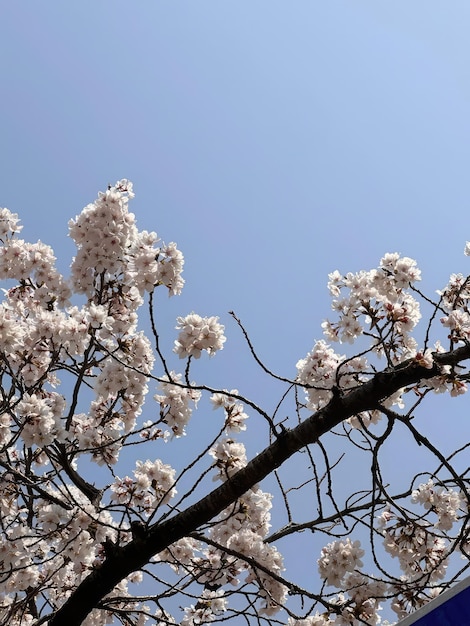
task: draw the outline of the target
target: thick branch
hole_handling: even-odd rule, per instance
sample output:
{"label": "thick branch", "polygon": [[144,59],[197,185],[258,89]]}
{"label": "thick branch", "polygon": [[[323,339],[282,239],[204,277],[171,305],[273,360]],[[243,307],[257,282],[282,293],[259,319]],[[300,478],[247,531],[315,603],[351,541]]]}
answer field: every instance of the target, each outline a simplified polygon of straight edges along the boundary
{"label": "thick branch", "polygon": [[[208,522],[286,461],[290,457],[306,445],[316,442],[320,437],[346,419],[358,413],[376,408],[379,403],[402,388],[415,384],[423,379],[428,379],[440,374],[439,365],[427,369],[410,360],[393,369],[377,373],[372,379],[345,394],[339,393],[323,408],[312,415],[292,430],[287,430],[269,446],[232,477],[192,506],[159,524],[150,527],[145,537],[135,539],[126,545],[112,550],[105,562],[85,579],[50,620],[50,626],[79,626],[91,611],[120,581],[131,573],[142,568],[154,556],[176,541],[195,532],[200,526]],[[464,346],[451,352],[434,355],[436,363],[454,365],[470,357],[470,346]]]}

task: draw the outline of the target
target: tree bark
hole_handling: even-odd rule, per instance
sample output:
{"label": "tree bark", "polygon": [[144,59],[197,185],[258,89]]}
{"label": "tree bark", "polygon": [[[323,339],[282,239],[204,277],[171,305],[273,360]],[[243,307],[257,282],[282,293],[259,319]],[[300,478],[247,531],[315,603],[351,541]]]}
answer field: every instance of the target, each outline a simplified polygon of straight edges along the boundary
{"label": "tree bark", "polygon": [[272,472],[303,447],[316,441],[324,434],[348,418],[361,412],[378,408],[380,402],[403,388],[440,374],[440,365],[454,365],[470,357],[470,346],[464,346],[451,352],[434,355],[435,365],[431,370],[423,367],[413,360],[406,361],[395,368],[379,372],[367,382],[345,393],[338,391],[327,405],[291,430],[287,430],[236,474],[206,496],[180,513],[162,522],[151,525],[145,538],[136,538],[124,546],[114,548],[103,564],[88,575],[66,601],[63,606],[52,615],[49,622],[50,626],[79,626],[93,609],[120,581],[131,573],[142,568],[151,558],[176,541],[194,532],[203,524],[208,522]]}

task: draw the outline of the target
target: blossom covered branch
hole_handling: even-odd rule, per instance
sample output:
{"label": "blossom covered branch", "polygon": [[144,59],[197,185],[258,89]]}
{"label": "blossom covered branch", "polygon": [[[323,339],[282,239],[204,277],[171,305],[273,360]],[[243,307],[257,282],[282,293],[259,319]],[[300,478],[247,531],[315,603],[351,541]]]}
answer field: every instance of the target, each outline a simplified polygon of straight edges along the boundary
{"label": "blossom covered branch", "polygon": [[[243,325],[233,314],[261,371],[280,385],[279,406],[290,402],[289,417],[278,423],[277,413],[262,409],[237,390],[212,389],[189,379],[190,364],[220,351],[226,342],[225,329],[216,316],[204,317],[194,312],[177,317],[174,366],[162,352],[153,312],[147,334],[139,323],[138,308],[160,288],[178,296],[183,287],[183,256],[174,243],[163,244],[153,232],[139,231],[127,205],[134,195],[129,180],[111,186],[68,225],[78,249],[67,280],[55,268],[55,258],[49,246],[22,241],[18,215],[0,209],[0,277],[7,287],[0,308],[0,534],[0,625],[100,626],[105,623],[194,625],[243,618],[246,622],[314,626],[378,624],[387,602],[399,618],[424,603],[468,566],[470,489],[468,465],[459,460],[470,444],[457,440],[453,454],[443,454],[414,417],[437,392],[456,397],[466,393],[470,352],[470,279],[454,273],[435,303],[416,289],[421,274],[414,260],[394,253],[385,255],[376,269],[343,275],[336,271],[328,277],[335,319],[323,322],[324,336],[298,364],[294,378],[274,374],[261,362]],[[418,450],[425,450],[428,469],[410,477],[407,490],[395,488],[381,465],[382,451],[398,431]],[[304,529],[315,531],[302,550],[311,550],[313,586],[308,590],[296,581],[296,570],[284,563],[280,544],[286,540],[305,541]],[[168,453],[192,428],[193,411],[206,412],[215,408],[220,419],[206,420],[190,457]],[[249,407],[259,418],[266,435],[265,449],[250,460],[244,443]],[[353,457],[355,490],[344,498],[334,484],[346,455]],[[417,328],[422,315],[419,298],[431,311],[421,346]],[[260,487],[274,472],[280,491],[279,499]],[[350,356],[335,352],[333,343],[353,345]],[[287,469],[295,462],[296,478]],[[154,402],[145,402],[151,388]]]}

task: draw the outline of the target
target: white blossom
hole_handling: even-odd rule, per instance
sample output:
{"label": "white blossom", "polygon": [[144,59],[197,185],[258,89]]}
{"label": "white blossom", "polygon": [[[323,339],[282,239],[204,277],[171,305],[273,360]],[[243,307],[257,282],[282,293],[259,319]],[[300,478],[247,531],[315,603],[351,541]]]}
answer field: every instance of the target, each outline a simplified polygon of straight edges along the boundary
{"label": "white blossom", "polygon": [[326,583],[337,587],[341,586],[341,581],[347,572],[352,572],[358,568],[362,567],[363,563],[361,559],[364,554],[364,550],[360,547],[361,543],[357,540],[353,542],[348,538],[343,541],[340,540],[329,543],[321,550],[321,555],[318,561],[318,569],[321,577],[325,579]]}
{"label": "white blossom", "polygon": [[201,391],[186,388],[182,383],[182,375],[171,371],[171,378],[165,375],[159,384],[162,394],[157,394],[153,397],[160,405],[160,410],[163,421],[170,427],[173,436],[178,437],[185,434],[185,427],[189,421],[193,410],[191,405],[197,406],[201,396]]}
{"label": "white blossom", "polygon": [[183,317],[178,317],[176,327],[180,332],[176,341],[174,351],[178,354],[180,358],[186,358],[190,356],[197,358],[201,356],[202,351],[206,351],[210,356],[214,355],[217,351],[222,349],[226,339],[224,335],[224,326],[218,323],[218,317],[202,317],[194,313]]}

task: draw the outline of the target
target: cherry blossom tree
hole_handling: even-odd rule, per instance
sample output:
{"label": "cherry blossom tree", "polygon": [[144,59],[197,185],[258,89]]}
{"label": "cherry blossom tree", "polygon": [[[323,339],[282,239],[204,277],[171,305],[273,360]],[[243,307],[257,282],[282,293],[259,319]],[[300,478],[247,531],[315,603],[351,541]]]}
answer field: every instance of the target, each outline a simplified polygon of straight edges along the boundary
{"label": "cherry blossom tree", "polygon": [[[153,232],[139,231],[127,205],[133,197],[132,184],[123,179],[103,192],[69,224],[69,233],[78,248],[67,280],[56,270],[54,253],[47,245],[22,241],[18,216],[6,209],[0,209],[0,274],[6,285],[0,311],[1,406],[0,425],[0,533],[0,625],[58,626],[120,624],[128,626],[219,623],[306,626],[384,624],[383,611],[391,607],[399,620],[461,577],[468,566],[470,482],[466,460],[469,443],[459,439],[452,454],[444,454],[417,417],[436,394],[456,396],[466,393],[470,352],[470,278],[456,273],[434,299],[419,291],[420,271],[412,259],[386,253],[376,269],[343,275],[336,270],[328,277],[334,317],[323,324],[324,335],[298,363],[296,377],[276,375],[261,361],[242,322],[232,312],[233,324],[260,372],[280,385],[277,409],[268,412],[234,389],[214,389],[193,378],[193,362],[216,355],[225,346],[225,330],[218,318],[191,314],[177,318],[174,351],[179,357],[180,371],[169,368],[169,356],[163,353],[155,294],[161,290],[177,296],[183,288],[183,255],[174,243],[163,244]],[[399,488],[381,464],[382,452],[391,442],[398,447],[405,438],[427,462]],[[210,405],[216,410],[207,427],[207,441],[196,448],[189,460],[175,453],[195,410],[206,413]],[[249,459],[243,441],[248,417],[262,422],[266,435],[263,451]],[[283,565],[292,541],[301,546],[311,571],[310,586],[301,583],[294,568]],[[343,491],[336,488],[345,455],[352,455],[354,472],[342,476]],[[137,315],[141,308],[148,323],[145,333]],[[348,343],[348,355],[332,347]],[[296,474],[285,472],[289,458]]]}

